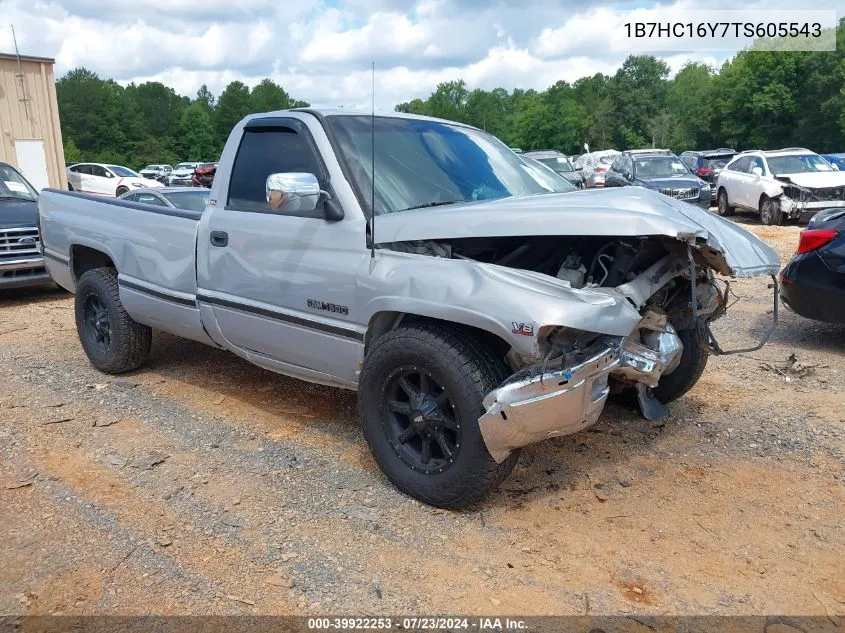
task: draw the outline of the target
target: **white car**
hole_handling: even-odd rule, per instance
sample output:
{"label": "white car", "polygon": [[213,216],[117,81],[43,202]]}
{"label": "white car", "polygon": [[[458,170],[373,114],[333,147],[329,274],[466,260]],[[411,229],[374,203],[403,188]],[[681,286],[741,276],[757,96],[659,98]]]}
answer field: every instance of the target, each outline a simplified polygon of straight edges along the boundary
{"label": "white car", "polygon": [[195,168],[203,163],[197,162],[183,162],[176,165],[168,176],[168,184],[171,186],[191,186]]}
{"label": "white car", "polygon": [[67,168],[68,187],[72,191],[102,195],[119,196],[133,189],[164,186],[160,182],[145,178],[131,169],[117,165],[94,163],[77,163]]}
{"label": "white car", "polygon": [[774,151],[746,151],[737,155],[722,169],[717,182],[717,213],[722,216],[730,216],[738,209],[758,213],[762,224],[779,225],[786,219],[807,220],[822,209],[845,207],[845,172],[837,171],[824,158],[809,150],[801,148],[788,148]]}
{"label": "white car", "polygon": [[613,161],[621,152],[610,149],[583,154],[577,158],[574,164],[575,169],[582,174],[586,188],[603,187],[605,184],[605,177],[606,173]]}

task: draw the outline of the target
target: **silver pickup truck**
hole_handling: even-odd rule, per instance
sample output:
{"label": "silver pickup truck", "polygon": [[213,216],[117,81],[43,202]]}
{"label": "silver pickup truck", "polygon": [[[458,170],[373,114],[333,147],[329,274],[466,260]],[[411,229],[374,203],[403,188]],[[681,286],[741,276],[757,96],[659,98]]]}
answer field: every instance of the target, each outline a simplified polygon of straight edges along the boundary
{"label": "silver pickup truck", "polygon": [[357,390],[364,437],[383,472],[401,490],[428,504],[457,509],[481,499],[512,471],[521,447],[546,438],[573,433],[596,422],[610,394],[635,397],[647,418],[665,415],[663,404],[681,396],[698,381],[711,351],[722,352],[709,324],[726,310],[726,277],[774,276],[780,265],[773,249],[733,223],[658,193],[639,188],[553,193],[547,178],[489,134],[462,124],[398,114],[374,117],[342,111],[294,110],[248,116],[235,127],[226,145],[205,211],[197,212],[49,190],[39,200],[44,253],[52,279],[74,293],[78,334],[87,357],[101,372],[118,373],[140,368],[149,354],[152,328],[226,349],[266,369],[316,383]]}

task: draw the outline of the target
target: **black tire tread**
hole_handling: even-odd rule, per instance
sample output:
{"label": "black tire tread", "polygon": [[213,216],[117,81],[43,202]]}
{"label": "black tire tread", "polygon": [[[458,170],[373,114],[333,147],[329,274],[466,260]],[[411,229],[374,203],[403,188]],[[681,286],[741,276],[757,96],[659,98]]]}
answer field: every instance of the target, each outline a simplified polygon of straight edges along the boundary
{"label": "black tire tread", "polygon": [[718,190],[717,195],[717,215],[718,213],[718,198],[720,193],[724,193],[725,198],[728,203],[726,206],[726,213],[721,217],[729,217],[735,215],[736,208],[730,205],[726,189],[725,191],[724,187]]}
{"label": "black tire tread", "polygon": [[[768,226],[779,226],[783,224],[783,213],[780,211],[779,204],[775,204],[775,211],[774,216]],[[761,224],[767,225],[763,220],[762,212],[762,208],[764,203],[770,200],[769,196],[763,195],[760,200],[759,205],[759,212]]]}
{"label": "black tire tread", "polygon": [[[454,370],[465,390],[473,390],[479,399],[476,405],[479,417],[483,412],[482,400],[484,396],[498,386],[507,374],[507,369],[502,361],[497,361],[493,353],[474,336],[462,329],[429,322],[419,322],[402,326],[380,337],[374,344],[367,356],[361,376],[359,393],[366,392],[369,387],[370,373],[368,367],[375,367],[396,348],[406,348],[410,338],[433,348],[444,357],[451,360],[450,365]],[[483,453],[487,459],[476,459],[469,477],[464,480],[460,493],[456,495],[451,490],[433,489],[422,495],[407,488],[403,483],[385,473],[397,488],[427,504],[449,509],[461,509],[478,502],[486,496],[509,475],[518,460],[519,451],[515,451],[500,465],[489,454],[484,446]],[[368,435],[370,430],[364,419],[366,414],[363,398],[359,396],[359,413],[362,419],[365,437],[372,448],[372,444]],[[479,434],[478,441],[484,443]]]}
{"label": "black tire tread", "polygon": [[[100,371],[110,374],[121,374],[136,369],[145,363],[150,354],[152,335],[151,328],[134,321],[125,310],[120,300],[116,269],[110,267],[89,270],[81,276],[77,285],[77,297],[79,297],[79,287],[91,283],[104,301],[114,306],[116,315],[110,314],[110,322],[115,331],[122,333],[123,344],[118,348],[114,357],[105,363],[96,361],[86,352],[90,361]],[[76,306],[77,329],[81,329],[81,307]],[[116,320],[111,318],[117,316]]]}
{"label": "black tire tread", "polygon": [[681,363],[675,371],[661,378],[656,388],[652,390],[654,394],[661,402],[666,403],[676,400],[689,391],[697,382],[705,370],[709,356],[709,352],[703,332],[697,328],[682,330],[677,332],[684,346],[684,350]]}

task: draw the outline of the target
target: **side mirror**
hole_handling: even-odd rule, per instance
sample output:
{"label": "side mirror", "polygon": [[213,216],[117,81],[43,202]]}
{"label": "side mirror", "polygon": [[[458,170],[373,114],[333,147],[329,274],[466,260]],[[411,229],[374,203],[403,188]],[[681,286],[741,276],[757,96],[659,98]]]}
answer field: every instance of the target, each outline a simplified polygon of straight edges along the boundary
{"label": "side mirror", "polygon": [[757,166],[756,166],[752,168],[751,173],[756,176],[760,178],[763,174],[763,171],[761,167]]}
{"label": "side mirror", "polygon": [[266,195],[267,203],[274,212],[282,214],[289,213],[313,213],[321,201],[326,201],[326,218],[332,220],[342,219],[343,214],[339,207],[333,204],[329,193],[320,189],[318,180],[313,174],[293,172],[270,174],[266,180]]}
{"label": "side mirror", "polygon": [[578,165],[574,167],[575,170],[581,172],[579,171],[583,171],[584,167],[583,165]]}

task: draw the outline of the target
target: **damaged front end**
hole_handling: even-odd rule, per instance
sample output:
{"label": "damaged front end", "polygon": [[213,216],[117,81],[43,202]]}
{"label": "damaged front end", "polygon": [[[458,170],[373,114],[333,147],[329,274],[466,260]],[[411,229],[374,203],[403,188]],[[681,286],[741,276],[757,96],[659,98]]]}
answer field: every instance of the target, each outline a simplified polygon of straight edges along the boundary
{"label": "damaged front end", "polygon": [[[630,271],[624,276],[630,280],[611,288],[596,286],[593,290],[621,295],[641,313],[641,319],[627,336],[606,336],[562,328],[550,332],[545,341],[546,354],[540,362],[521,369],[484,398],[485,411],[478,422],[489,453],[498,461],[504,460],[513,450],[544,439],[571,434],[594,424],[598,419],[610,394],[630,388],[634,391],[644,417],[653,421],[667,416],[665,406],[652,392],[664,377],[676,372],[682,360],[684,345],[677,329],[697,330],[699,335],[686,338],[708,348],[708,352],[718,354],[733,353],[722,350],[709,325],[725,313],[728,294],[727,281],[721,290],[702,256],[689,245],[685,258],[679,249],[669,246],[669,253],[637,273]],[[759,349],[769,337],[777,321],[776,306],[773,322],[754,349]]]}
{"label": "damaged front end", "polygon": [[[727,220],[702,211],[686,203],[635,187],[586,195],[554,194],[451,206],[433,214],[443,221],[432,222],[432,212],[382,217],[380,246],[392,254],[371,266],[371,281],[384,295],[372,299],[372,311],[406,312],[463,324],[493,335],[493,348],[501,350],[513,374],[486,396],[479,426],[489,453],[500,462],[514,450],[543,439],[575,433],[597,421],[611,393],[629,390],[636,394],[645,417],[661,418],[667,411],[651,390],[657,388],[665,402],[679,396],[696,381],[708,353],[725,353],[709,326],[727,311],[729,287],[726,277],[754,277],[775,275],[781,266],[777,254],[760,239]],[[686,384],[672,396],[666,396],[664,377]],[[692,380],[680,380],[693,365],[685,352],[696,351]],[[755,347],[759,348],[774,328],[774,323]]]}
{"label": "damaged front end", "polygon": [[779,177],[783,185],[783,193],[777,199],[781,213],[787,218],[802,221],[807,221],[814,215],[820,211],[832,208],[845,208],[845,186],[815,187],[806,187],[792,181],[787,177]]}

